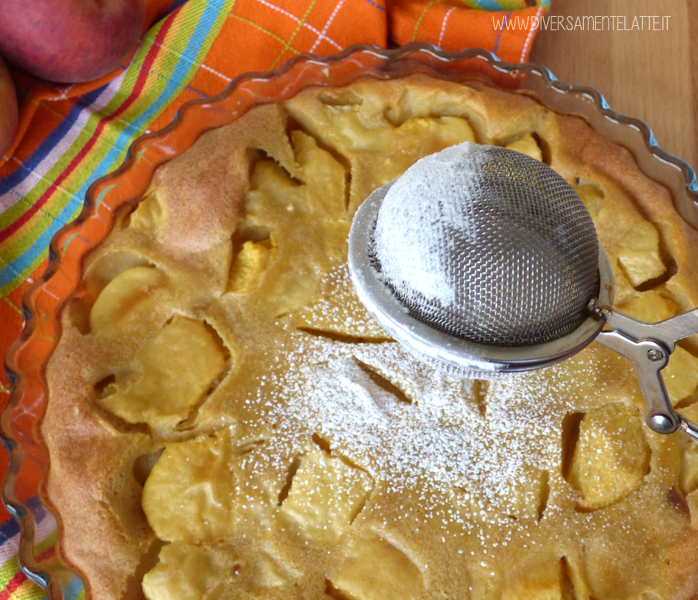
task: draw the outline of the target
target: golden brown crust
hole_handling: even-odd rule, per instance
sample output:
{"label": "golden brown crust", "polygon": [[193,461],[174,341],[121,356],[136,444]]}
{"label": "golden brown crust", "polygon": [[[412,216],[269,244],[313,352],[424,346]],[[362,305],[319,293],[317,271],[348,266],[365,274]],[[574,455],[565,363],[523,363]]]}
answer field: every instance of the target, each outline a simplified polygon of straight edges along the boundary
{"label": "golden brown crust", "polygon": [[[67,344],[62,344],[56,353],[48,373],[52,393],[59,397],[70,398],[71,402],[54,402],[45,419],[43,434],[51,453],[51,466],[47,486],[48,497],[56,507],[65,529],[60,550],[72,563],[87,565],[90,573],[87,582],[95,597],[118,597],[122,595],[124,581],[136,570],[141,555],[155,539],[139,506],[140,493],[133,478],[128,478],[137,455],[150,451],[153,445],[146,435],[138,433],[120,433],[105,424],[95,412],[92,399],[85,391],[83,382],[73,360],[80,362],[80,355],[67,357],[63,351]],[[99,544],[84,544],[86,540],[100,540]],[[123,512],[120,516],[114,507],[120,507]],[[62,376],[55,375],[55,368]],[[122,503],[121,497],[129,499]]]}
{"label": "golden brown crust", "polygon": [[[611,258],[621,310],[655,321],[698,305],[698,234],[678,217],[667,190],[642,175],[627,151],[598,137],[581,118],[557,116],[527,97],[475,83],[469,87],[419,76],[397,82],[362,81],[342,90],[309,89],[283,104],[258,107],[233,125],[205,134],[188,152],[158,170],[147,198],[121,222],[100,249],[88,258],[81,294],[62,312],[64,334],[46,372],[51,397],[42,427],[52,461],[46,490],[64,525],[62,554],[84,574],[94,598],[136,597],[142,577],[149,598],[191,597],[428,598],[638,597],[646,593],[682,599],[698,593],[693,556],[697,537],[689,516],[696,499],[692,448],[677,436],[657,436],[642,426],[643,399],[631,366],[597,345],[561,365],[509,381],[465,382],[419,365],[384,337],[359,305],[345,275],[346,236],[353,211],[369,192],[397,176],[419,157],[464,140],[505,145],[536,153],[575,186],[595,219],[600,239]],[[689,344],[676,353],[667,375],[673,402],[691,405],[698,381],[689,373],[698,363]],[[355,422],[353,413],[335,414],[354,393],[366,400],[372,429]],[[180,339],[197,350],[178,362]],[[207,367],[189,368],[203,355]],[[450,463],[437,449],[454,452]],[[374,570],[370,584],[361,573]]]}

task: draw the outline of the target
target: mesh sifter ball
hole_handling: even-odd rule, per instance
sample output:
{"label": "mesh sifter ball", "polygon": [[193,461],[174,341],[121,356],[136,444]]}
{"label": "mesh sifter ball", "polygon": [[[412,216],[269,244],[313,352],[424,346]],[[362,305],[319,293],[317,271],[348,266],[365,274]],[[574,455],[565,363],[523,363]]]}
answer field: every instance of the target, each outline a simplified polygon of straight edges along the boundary
{"label": "mesh sifter ball", "polygon": [[[506,346],[534,345],[558,339],[576,329],[586,317],[588,302],[598,291],[598,242],[592,219],[573,188],[557,173],[532,157],[502,148],[467,143],[427,157],[406,172],[385,197],[376,222],[373,253],[382,278],[413,317],[455,337],[489,345]],[[433,203],[424,204],[425,197],[435,198]]]}
{"label": "mesh sifter ball", "polygon": [[594,340],[628,358],[635,367],[647,403],[646,422],[655,432],[666,434],[681,430],[698,440],[698,426],[673,409],[661,374],[677,341],[698,333],[698,309],[655,323],[645,323],[613,310],[613,273],[605,253],[599,244],[591,218],[573,188],[548,166],[528,156],[506,149],[465,143],[420,160],[398,180],[375,191],[356,212],[349,237],[349,268],[358,296],[375,319],[404,346],[421,357],[454,366],[465,376],[483,377],[544,367],[571,357]]}
{"label": "mesh sifter ball", "polygon": [[[439,348],[461,348],[467,361],[451,360],[455,365],[475,371],[523,370],[519,362],[553,362],[567,356],[569,341],[578,351],[582,335],[601,330],[597,320],[589,324],[589,302],[599,297],[599,244],[591,217],[572,187],[547,165],[526,155],[499,147],[463,143],[418,161],[400,179],[376,191],[358,210],[350,237],[350,268],[359,296],[376,319],[397,339],[426,356],[443,359]],[[565,339],[565,348],[549,346]]]}

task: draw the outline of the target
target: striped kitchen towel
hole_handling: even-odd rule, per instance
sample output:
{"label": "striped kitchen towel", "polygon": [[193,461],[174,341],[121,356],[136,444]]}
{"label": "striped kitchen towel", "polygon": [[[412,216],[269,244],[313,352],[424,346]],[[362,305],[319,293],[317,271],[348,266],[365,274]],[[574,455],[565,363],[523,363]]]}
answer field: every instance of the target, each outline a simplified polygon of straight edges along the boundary
{"label": "striped kitchen towel", "polygon": [[[48,84],[15,72],[21,103],[21,127],[12,149],[0,159],[0,358],[22,329],[21,298],[27,286],[45,270],[49,242],[55,233],[80,212],[87,188],[97,179],[120,165],[133,138],[168,124],[182,104],[191,99],[219,93],[241,72],[272,70],[299,53],[333,54],[354,43],[389,44],[426,41],[448,50],[483,46],[510,62],[526,61],[536,30],[506,27],[513,14],[523,19],[539,16],[548,8],[549,0],[173,0],[148,0],[151,14],[170,4],[168,13],[147,31],[132,60],[117,71],[97,81],[74,85]],[[18,529],[3,510],[0,528],[0,598],[42,598],[44,594],[18,571],[16,554]],[[9,399],[9,381],[0,370],[0,406]],[[69,600],[82,594],[79,584],[68,586]],[[38,523],[38,540],[43,540],[41,532],[52,528]],[[33,486],[30,482],[23,499],[31,498]],[[0,476],[4,468],[5,454],[0,459]],[[50,536],[40,543],[51,546]]]}

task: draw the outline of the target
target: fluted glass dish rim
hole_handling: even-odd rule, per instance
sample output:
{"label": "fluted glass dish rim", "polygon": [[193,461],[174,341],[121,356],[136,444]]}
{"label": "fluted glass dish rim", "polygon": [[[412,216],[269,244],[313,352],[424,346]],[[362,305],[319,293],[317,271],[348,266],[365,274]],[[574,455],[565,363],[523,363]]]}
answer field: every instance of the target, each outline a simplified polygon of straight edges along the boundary
{"label": "fluted glass dish rim", "polygon": [[[9,454],[9,465],[2,487],[2,500],[20,527],[19,564],[26,575],[45,589],[50,600],[60,600],[83,583],[78,575],[60,555],[60,520],[43,490],[49,466],[48,450],[39,430],[49,396],[44,371],[60,335],[60,310],[79,285],[84,258],[108,236],[121,209],[134,205],[143,197],[158,166],[185,152],[204,132],[233,122],[254,106],[288,98],[307,86],[343,86],[361,77],[392,79],[420,72],[455,81],[478,79],[531,96],[555,112],[581,116],[601,135],[628,148],[645,174],[670,189],[677,209],[686,221],[698,228],[698,189],[695,170],[683,160],[660,149],[650,127],[641,120],[619,114],[611,109],[603,95],[591,87],[562,83],[545,67],[536,63],[510,64],[479,48],[447,53],[430,44],[418,42],[388,50],[365,44],[354,45],[338,54],[325,57],[307,54],[297,56],[277,70],[265,73],[246,73],[235,78],[225,90],[214,96],[184,103],[171,123],[161,130],[140,136],[131,145],[121,167],[95,182],[87,192],[83,209],[78,217],[55,234],[49,249],[49,263],[44,275],[30,285],[23,297],[24,330],[6,355],[5,368],[11,383],[11,394],[0,421],[0,436]],[[55,540],[37,556],[37,523],[47,518],[53,523]],[[28,480],[32,463],[41,469],[41,478],[36,484],[30,483],[32,501],[17,494],[18,482]]]}

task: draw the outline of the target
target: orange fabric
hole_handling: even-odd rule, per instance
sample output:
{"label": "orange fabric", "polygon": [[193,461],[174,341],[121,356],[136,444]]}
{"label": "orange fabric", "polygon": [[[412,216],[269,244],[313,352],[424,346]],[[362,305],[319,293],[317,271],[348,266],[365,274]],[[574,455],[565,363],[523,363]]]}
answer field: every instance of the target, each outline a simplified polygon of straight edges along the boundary
{"label": "orange fabric", "polygon": [[473,47],[479,47],[493,51],[504,61],[516,63],[527,61],[535,31],[518,25],[526,22],[533,23],[533,17],[540,16],[545,11],[542,6],[526,8],[514,11],[519,19],[510,22],[510,28],[502,27],[505,19],[510,20],[512,11],[490,11],[472,10],[465,8],[461,0],[447,0],[439,2],[418,0],[388,0],[389,28],[393,42],[401,44],[417,41],[429,42],[445,50],[455,51]]}

